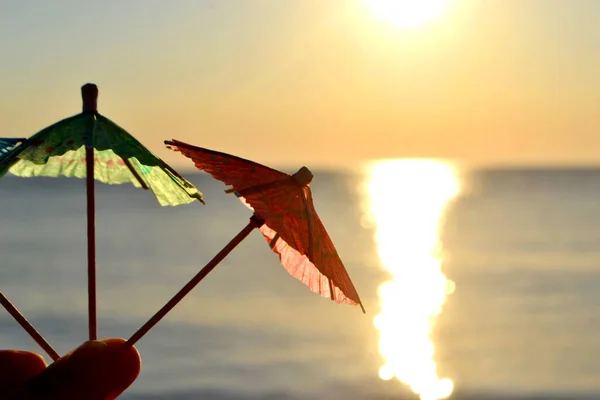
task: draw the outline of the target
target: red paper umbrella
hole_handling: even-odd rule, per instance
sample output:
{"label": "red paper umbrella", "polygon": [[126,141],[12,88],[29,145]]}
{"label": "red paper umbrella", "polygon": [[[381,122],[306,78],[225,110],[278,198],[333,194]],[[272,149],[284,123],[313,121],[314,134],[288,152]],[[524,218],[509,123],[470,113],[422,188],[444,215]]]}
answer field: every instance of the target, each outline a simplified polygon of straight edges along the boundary
{"label": "red paper umbrella", "polygon": [[273,250],[278,253],[282,264],[291,275],[306,284],[312,291],[337,302],[353,305],[362,305],[358,294],[329,236],[315,210],[309,185],[314,175],[304,166],[292,176],[254,162],[231,155],[193,146],[176,140],[166,143],[173,149],[192,159],[198,169],[206,171],[215,178],[232,187],[228,192],[233,192],[265,222],[259,229]]}
{"label": "red paper umbrella", "polygon": [[315,210],[309,185],[314,177],[308,168],[303,167],[292,176],[248,160],[224,153],[193,146],[182,142],[173,140],[164,142],[172,149],[181,153],[194,161],[196,167],[207,172],[217,179],[232,187],[225,192],[234,193],[255,212],[248,225],[160,310],[141,328],[126,343],[132,345],[157,323],[254,229],[259,228],[272,250],[278,254],[282,264],[291,275],[304,283],[313,291],[336,302],[360,306],[365,311],[358,294],[331,240]]}

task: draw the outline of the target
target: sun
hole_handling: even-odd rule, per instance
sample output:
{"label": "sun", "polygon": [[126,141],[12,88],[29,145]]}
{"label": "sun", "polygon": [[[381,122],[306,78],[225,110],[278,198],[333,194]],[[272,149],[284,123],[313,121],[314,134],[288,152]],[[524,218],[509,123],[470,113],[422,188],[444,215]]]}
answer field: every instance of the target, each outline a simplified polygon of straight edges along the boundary
{"label": "sun", "polygon": [[422,25],[435,19],[441,15],[447,7],[451,0],[366,0],[368,6],[375,15],[380,18],[388,21],[394,25],[403,28],[414,28]]}

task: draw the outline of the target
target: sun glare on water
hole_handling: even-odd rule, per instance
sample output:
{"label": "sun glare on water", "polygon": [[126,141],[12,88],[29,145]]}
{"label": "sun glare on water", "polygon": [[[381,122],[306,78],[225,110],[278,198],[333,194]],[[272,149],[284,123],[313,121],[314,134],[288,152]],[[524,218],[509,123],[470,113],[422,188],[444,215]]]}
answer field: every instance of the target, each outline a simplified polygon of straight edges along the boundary
{"label": "sun glare on water", "polygon": [[450,0],[366,0],[366,3],[370,9],[376,16],[393,24],[401,28],[412,28],[420,26],[439,17],[445,10],[450,2]]}
{"label": "sun glare on water", "polygon": [[435,400],[447,398],[452,392],[454,383],[449,379],[439,377],[435,360],[434,344],[430,338],[433,320],[440,312],[448,294],[454,292],[454,283],[446,278],[441,269],[441,257],[436,251],[438,244],[438,225],[447,204],[459,191],[459,181],[452,166],[438,161],[420,160],[393,160],[375,164],[370,167],[366,184],[370,195],[369,213],[376,227],[375,239],[381,264],[391,275],[392,279],[379,287],[381,313],[374,318],[374,324],[380,334],[379,348],[384,361],[379,373],[380,379],[389,380],[395,377],[407,385],[424,400]]}

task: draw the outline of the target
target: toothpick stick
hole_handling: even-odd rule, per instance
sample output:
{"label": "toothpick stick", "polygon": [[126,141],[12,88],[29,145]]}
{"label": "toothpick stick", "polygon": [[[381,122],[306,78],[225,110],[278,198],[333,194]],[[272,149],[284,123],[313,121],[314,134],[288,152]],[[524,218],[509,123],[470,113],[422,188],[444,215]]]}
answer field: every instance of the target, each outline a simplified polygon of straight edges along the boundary
{"label": "toothpick stick", "polygon": [[261,226],[265,223],[259,216],[254,215],[250,218],[250,222],[196,275],[148,321],[136,332],[132,336],[123,346],[122,349],[128,348],[136,343],[140,339],[165,316],[171,310],[202,280],[240,243],[256,228]]}
{"label": "toothpick stick", "polygon": [[0,303],[13,317],[21,326],[32,338],[49,356],[54,362],[61,358],[60,356],[52,347],[41,335],[33,326],[5,296],[1,291],[0,294]]}

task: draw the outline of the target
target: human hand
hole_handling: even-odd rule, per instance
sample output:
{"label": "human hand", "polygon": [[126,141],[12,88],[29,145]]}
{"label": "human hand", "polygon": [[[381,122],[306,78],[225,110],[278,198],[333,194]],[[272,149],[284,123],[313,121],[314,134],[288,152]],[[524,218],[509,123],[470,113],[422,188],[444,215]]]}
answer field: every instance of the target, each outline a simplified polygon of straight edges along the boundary
{"label": "human hand", "polygon": [[0,350],[0,398],[8,400],[114,400],[133,383],[139,374],[141,367],[141,358],[134,345],[126,349],[121,349],[126,340],[113,338],[96,341],[88,341],[47,367],[43,357],[35,353],[10,350]]}

